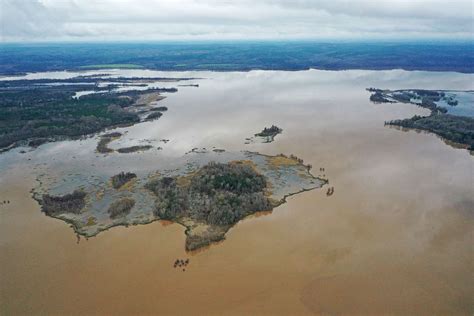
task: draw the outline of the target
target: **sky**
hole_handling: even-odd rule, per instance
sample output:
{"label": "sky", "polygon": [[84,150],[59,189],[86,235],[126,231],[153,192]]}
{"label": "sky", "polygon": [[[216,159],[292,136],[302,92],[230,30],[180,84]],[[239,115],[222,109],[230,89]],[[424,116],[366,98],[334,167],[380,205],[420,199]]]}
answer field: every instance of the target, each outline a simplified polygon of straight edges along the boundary
{"label": "sky", "polygon": [[223,40],[268,39],[273,40],[299,39],[322,40],[396,40],[441,39],[472,40],[474,32],[473,13],[473,0],[202,0],[0,0],[0,41],[6,42],[77,41],[148,41],[171,40]]}

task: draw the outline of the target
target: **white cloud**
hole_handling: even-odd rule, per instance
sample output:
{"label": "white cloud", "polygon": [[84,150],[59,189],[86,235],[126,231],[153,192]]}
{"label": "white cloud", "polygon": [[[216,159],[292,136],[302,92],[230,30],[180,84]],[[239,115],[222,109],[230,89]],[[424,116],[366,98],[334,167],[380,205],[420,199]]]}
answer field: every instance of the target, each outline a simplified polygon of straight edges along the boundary
{"label": "white cloud", "polygon": [[306,38],[310,39],[419,38],[472,38],[473,31],[473,5],[471,0],[325,0],[235,0],[231,1],[221,0],[0,0],[1,20],[1,36],[3,41],[88,40],[138,40],[189,39]]}

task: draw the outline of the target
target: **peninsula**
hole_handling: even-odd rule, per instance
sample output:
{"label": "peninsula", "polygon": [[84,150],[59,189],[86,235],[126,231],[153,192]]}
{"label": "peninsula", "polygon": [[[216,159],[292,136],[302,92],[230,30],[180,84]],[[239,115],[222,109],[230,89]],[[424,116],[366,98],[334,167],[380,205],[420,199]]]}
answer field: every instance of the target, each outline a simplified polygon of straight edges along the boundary
{"label": "peninsula", "polygon": [[[176,92],[177,88],[157,88],[155,84],[159,82],[178,82],[189,78],[110,78],[106,75],[79,76],[68,79],[45,79],[0,81],[0,151],[5,151],[18,146],[25,146],[36,147],[47,142],[68,139],[73,139],[92,135],[110,128],[133,125],[141,122],[154,120],[160,118],[167,109],[163,106],[157,106],[156,103],[164,98],[163,93],[171,93]],[[115,137],[105,137],[98,147],[98,152],[110,152],[106,147],[107,142]]]}
{"label": "peninsula", "polygon": [[405,119],[392,120],[384,123],[390,126],[399,126],[404,128],[424,130],[435,134],[450,142],[458,144],[466,148],[472,153],[474,150],[474,106],[472,102],[474,101],[474,92],[470,91],[445,91],[416,89],[402,90],[385,90],[373,88],[366,89],[371,93],[370,100],[375,103],[410,103],[430,110],[430,115],[426,116],[415,115],[411,118]]}

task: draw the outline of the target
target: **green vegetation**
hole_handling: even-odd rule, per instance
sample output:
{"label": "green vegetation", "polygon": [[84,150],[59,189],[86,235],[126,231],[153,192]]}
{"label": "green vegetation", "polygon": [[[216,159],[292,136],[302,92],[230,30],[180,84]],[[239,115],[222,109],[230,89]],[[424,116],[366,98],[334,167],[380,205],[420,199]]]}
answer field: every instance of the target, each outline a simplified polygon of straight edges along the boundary
{"label": "green vegetation", "polygon": [[409,119],[397,120],[386,122],[387,125],[394,125],[409,128],[424,130],[434,133],[450,141],[465,145],[472,151],[474,150],[474,118],[457,116],[446,114],[433,114],[426,117],[419,116],[417,115]]}
{"label": "green vegetation", "polygon": [[[140,122],[140,114],[148,114],[148,120],[157,119],[167,107],[150,107],[149,103],[159,98],[161,92],[175,93],[177,88],[155,88],[139,91],[135,90],[118,92],[110,89],[115,89],[117,85],[98,85],[105,80],[95,76],[81,76],[73,78],[55,80],[51,79],[23,80],[0,81],[0,150],[5,150],[20,145],[28,145],[36,147],[46,142],[60,139],[80,137],[102,131],[106,128],[131,125]],[[128,84],[139,84],[144,80],[151,80],[146,78],[131,77],[114,79],[114,82],[118,81]],[[112,141],[112,137],[105,137],[100,140],[97,150],[102,153],[113,152],[105,146]],[[94,93],[75,98],[75,94],[82,91],[90,91]],[[144,107],[143,111],[136,111],[134,108],[140,105]],[[154,100],[146,97],[150,95],[156,96]],[[169,80],[166,78],[154,78],[158,80]],[[187,80],[178,78],[173,80]]]}
{"label": "green vegetation", "polygon": [[105,154],[108,153],[114,152],[114,150],[108,147],[108,144],[114,140],[121,137],[122,135],[121,133],[117,132],[112,132],[114,133],[110,133],[102,135],[98,143],[96,148],[97,152]]}
{"label": "green vegetation", "polygon": [[161,112],[156,111],[154,112],[153,112],[149,114],[148,115],[145,120],[148,121],[150,121],[155,120],[159,118],[163,115]]}
{"label": "green vegetation", "polygon": [[375,103],[394,103],[394,101],[391,101],[385,97],[381,91],[375,91],[370,97],[370,101],[374,102]]}
{"label": "green vegetation", "polygon": [[33,139],[28,142],[28,146],[31,147],[35,148],[38,147],[43,144],[48,142],[50,140],[47,138],[35,138],[37,139]]}
{"label": "green vegetation", "polygon": [[155,107],[150,109],[149,111],[154,111],[163,112],[168,110],[169,109],[165,106],[161,106],[159,107]]}
{"label": "green vegetation", "polygon": [[366,89],[372,93],[370,100],[376,103],[387,102],[392,103],[396,101],[404,103],[411,103],[430,110],[431,114],[425,117],[416,115],[409,119],[395,120],[384,123],[387,125],[391,125],[428,131],[434,133],[447,140],[456,143],[466,146],[470,151],[474,151],[474,118],[470,117],[447,114],[447,109],[443,107],[438,106],[436,102],[444,101],[450,106],[457,106],[458,102],[453,95],[447,95],[444,91],[424,90],[419,89],[403,90],[384,90],[372,88]]}
{"label": "green vegetation", "polygon": [[131,198],[123,198],[121,199],[113,202],[110,206],[108,210],[109,216],[113,219],[124,216],[130,213],[131,210],[135,204],[135,200]]}
{"label": "green vegetation", "polygon": [[78,68],[83,69],[89,69],[87,70],[94,69],[139,69],[144,68],[143,66],[136,64],[98,64],[94,65],[89,65],[81,66]]}
{"label": "green vegetation", "polygon": [[52,196],[47,194],[43,195],[42,199],[40,202],[43,212],[50,216],[53,216],[64,213],[68,213],[79,214],[85,205],[85,201],[86,193],[82,191],[77,190],[72,193],[61,196]]}
{"label": "green vegetation", "polygon": [[280,128],[274,125],[273,125],[269,128],[265,127],[262,131],[254,135],[258,137],[262,137],[266,138],[266,141],[264,142],[272,142],[274,139],[276,135],[280,134],[283,130]]}
{"label": "green vegetation", "polygon": [[122,153],[131,153],[141,151],[145,151],[150,149],[153,148],[151,145],[135,145],[137,146],[133,146],[121,148],[117,149],[117,152]]}
{"label": "green vegetation", "polygon": [[212,71],[288,70],[305,70],[313,68],[325,70],[338,70],[359,69],[380,70],[395,69],[437,71],[454,71],[468,73],[473,73],[474,57],[472,53],[472,41],[433,42],[423,41],[416,43],[411,41],[394,43],[389,41],[376,43],[361,42],[321,43],[315,45],[314,41],[234,41],[222,42],[194,41],[175,43],[170,42],[154,43],[106,43],[44,44],[40,45],[24,43],[17,45],[2,45],[0,52],[0,74],[10,74],[44,71],[58,71],[74,69],[86,65],[101,65],[128,64],[139,65],[149,69],[167,71],[207,70]]}
{"label": "green vegetation", "polygon": [[[11,88],[0,90],[0,148],[9,147],[23,141],[34,139],[45,139],[64,137],[77,137],[94,133],[102,130],[107,127],[132,124],[139,122],[139,117],[135,114],[127,111],[126,107],[133,104],[133,98],[126,98],[113,94],[91,94],[78,99],[73,98],[74,92],[71,88],[62,86],[58,87],[48,87],[25,89],[17,89]],[[40,143],[32,143],[33,146]]]}
{"label": "green vegetation", "polygon": [[450,99],[447,99],[447,104],[451,106],[456,106],[458,105],[458,101],[452,98],[448,98]]}
{"label": "green vegetation", "polygon": [[162,219],[175,220],[181,218],[190,218],[195,221],[215,226],[229,227],[247,215],[260,211],[272,210],[273,206],[271,202],[264,193],[267,183],[265,177],[256,172],[251,166],[241,163],[229,163],[225,164],[211,162],[190,176],[174,177],[166,177],[149,182],[146,187],[157,195],[154,214]]}
{"label": "green vegetation", "polygon": [[265,127],[260,133],[255,134],[255,136],[264,137],[269,137],[273,136],[273,137],[282,132],[282,129],[274,125],[273,125],[269,128]]}
{"label": "green vegetation", "polygon": [[113,188],[118,189],[133,179],[137,177],[137,175],[133,173],[129,172],[126,173],[122,172],[118,174],[113,176],[111,179],[111,181]]}
{"label": "green vegetation", "polygon": [[393,103],[398,102],[415,104],[428,109],[434,112],[447,113],[446,109],[437,105],[436,102],[443,100],[452,106],[457,105],[457,101],[452,96],[448,96],[442,91],[416,89],[408,90],[384,90],[373,88],[368,88],[367,91],[372,92],[370,100],[375,103]]}

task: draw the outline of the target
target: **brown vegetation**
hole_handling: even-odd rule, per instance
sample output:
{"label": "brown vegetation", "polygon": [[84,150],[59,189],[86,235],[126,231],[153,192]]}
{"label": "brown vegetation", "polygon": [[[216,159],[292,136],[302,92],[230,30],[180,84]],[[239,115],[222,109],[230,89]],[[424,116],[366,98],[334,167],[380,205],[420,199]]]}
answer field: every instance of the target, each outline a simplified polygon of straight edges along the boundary
{"label": "brown vegetation", "polygon": [[255,171],[252,167],[245,164],[233,163],[224,164],[211,162],[192,175],[187,177],[187,181],[180,181],[180,177],[166,177],[149,182],[146,187],[157,195],[155,215],[163,219],[171,220],[186,217],[210,225],[225,226],[232,225],[244,217],[255,212],[268,210],[273,208],[271,201],[265,196],[264,191],[267,185],[266,179]]}
{"label": "brown vegetation", "polygon": [[133,207],[135,204],[135,200],[131,198],[123,198],[121,199],[113,202],[110,206],[108,210],[108,212],[110,216],[110,218],[115,219],[115,218],[124,216],[130,213],[130,211]]}
{"label": "brown vegetation", "polygon": [[113,188],[118,189],[120,188],[128,182],[137,177],[137,175],[133,173],[128,172],[126,173],[122,172],[118,174],[113,176],[111,179],[111,181]]}
{"label": "brown vegetation", "polygon": [[123,135],[122,134],[118,132],[114,132],[102,135],[98,143],[96,148],[97,152],[102,153],[110,153],[114,151],[114,150],[108,147],[108,144],[114,140],[119,138]]}
{"label": "brown vegetation", "polygon": [[61,196],[52,196],[47,194],[43,195],[41,202],[42,207],[42,211],[49,215],[55,215],[63,213],[68,213],[79,214],[85,205],[85,201],[86,193],[80,190],[76,190],[72,193]]}

